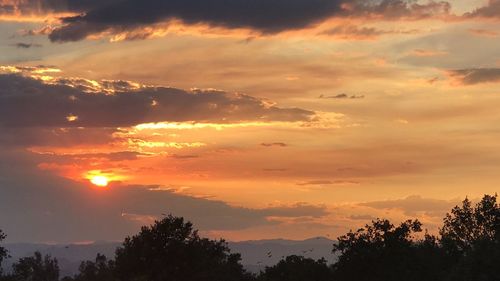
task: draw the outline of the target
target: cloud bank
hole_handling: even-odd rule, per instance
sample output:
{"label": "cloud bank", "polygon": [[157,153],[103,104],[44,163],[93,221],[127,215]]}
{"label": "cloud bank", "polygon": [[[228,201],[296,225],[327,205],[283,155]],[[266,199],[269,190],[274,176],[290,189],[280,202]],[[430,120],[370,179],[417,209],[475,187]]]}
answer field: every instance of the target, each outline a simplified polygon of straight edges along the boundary
{"label": "cloud bank", "polygon": [[[69,12],[75,15],[62,17],[60,26],[49,32],[49,39],[54,42],[62,42],[82,40],[90,36],[105,33],[120,33],[153,26],[157,24],[167,24],[174,19],[188,25],[207,25],[211,27],[220,27],[228,29],[249,29],[261,34],[273,34],[291,30],[303,29],[325,21],[331,18],[356,18],[390,20],[408,19],[415,20],[446,16],[450,14],[451,5],[444,1],[430,1],[422,5],[411,0],[235,0],[231,1],[221,0],[106,0],[102,1],[88,0],[83,1],[69,0],[19,0],[15,1],[3,0],[0,4],[0,14],[13,14],[22,15]],[[356,32],[371,36],[377,35],[375,30],[362,29]],[[133,39],[146,38],[147,34],[132,36]]]}
{"label": "cloud bank", "polygon": [[472,68],[468,69],[464,69],[452,70],[448,71],[449,75],[460,83],[466,85],[471,85],[483,83],[487,83],[500,82],[500,68]]}
{"label": "cloud bank", "polygon": [[0,74],[0,126],[6,128],[41,127],[65,127],[69,128],[86,127],[125,127],[137,125],[142,123],[163,122],[181,122],[185,121],[223,123],[256,122],[264,122],[281,121],[285,122],[308,121],[315,117],[315,112],[297,108],[280,108],[267,101],[242,94],[232,93],[216,90],[201,90],[197,89],[189,91],[173,88],[146,86],[124,81],[105,81],[101,83],[82,79],[70,79],[64,78],[42,81],[43,77],[39,79],[18,74]]}

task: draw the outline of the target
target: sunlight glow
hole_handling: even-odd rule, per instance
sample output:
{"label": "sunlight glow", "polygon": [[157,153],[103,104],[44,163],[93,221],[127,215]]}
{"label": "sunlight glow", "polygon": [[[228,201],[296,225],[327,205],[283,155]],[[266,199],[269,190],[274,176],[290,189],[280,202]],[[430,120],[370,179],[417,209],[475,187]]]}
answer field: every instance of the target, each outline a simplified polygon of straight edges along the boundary
{"label": "sunlight glow", "polygon": [[96,176],[94,176],[90,179],[91,183],[92,183],[97,186],[102,187],[106,187],[108,185],[109,181],[109,179],[107,177],[100,175]]}

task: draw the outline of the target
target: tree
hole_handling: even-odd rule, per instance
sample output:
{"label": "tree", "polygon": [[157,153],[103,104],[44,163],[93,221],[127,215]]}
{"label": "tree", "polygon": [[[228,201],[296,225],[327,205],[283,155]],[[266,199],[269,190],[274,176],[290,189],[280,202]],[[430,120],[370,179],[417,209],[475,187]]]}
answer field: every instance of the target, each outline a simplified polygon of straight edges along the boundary
{"label": "tree", "polygon": [[452,209],[451,213],[448,213],[444,219],[444,224],[440,232],[443,244],[460,252],[470,250],[475,243],[479,241],[500,241],[500,209],[497,200],[497,195],[493,196],[485,195],[482,200],[473,207],[471,201],[466,198],[462,203],[461,207],[457,206]]}
{"label": "tree", "polygon": [[[8,257],[8,252],[4,247],[0,246],[0,276],[2,276],[3,272],[2,267],[2,263],[4,259]],[[6,236],[1,229],[0,232],[0,242],[2,242],[6,237]]]}
{"label": "tree", "polygon": [[197,230],[194,230],[190,222],[184,222],[183,218],[174,217],[170,215],[150,226],[142,227],[140,233],[134,236],[126,238],[122,246],[116,250],[116,276],[118,280],[125,281],[139,280],[158,281],[234,281],[247,280],[251,276],[245,272],[240,262],[240,254],[231,254],[226,242],[222,240],[216,241],[199,237]]}
{"label": "tree", "polygon": [[279,263],[271,267],[266,267],[265,271],[261,273],[258,280],[267,281],[326,281],[331,280],[332,276],[330,269],[326,263],[326,259],[315,260],[299,256],[293,255],[287,257],[279,262]]}
{"label": "tree", "polygon": [[114,280],[114,261],[108,260],[105,255],[97,254],[95,262],[89,261],[85,261],[80,264],[79,269],[79,273],[71,280],[80,281],[110,281]]}
{"label": "tree", "polygon": [[59,268],[57,259],[53,259],[48,255],[42,258],[41,252],[35,252],[34,256],[21,258],[20,260],[13,265],[13,269],[12,280],[27,281],[58,281],[59,277]]}
{"label": "tree", "polygon": [[461,207],[457,206],[445,217],[443,227],[440,231],[441,237],[441,243],[448,254],[454,261],[454,265],[450,273],[448,280],[479,281],[500,280],[498,276],[498,266],[500,263],[500,208],[497,202],[497,195],[494,196],[486,195],[473,208],[471,202],[467,199],[464,200]]}
{"label": "tree", "polygon": [[437,249],[435,240],[432,236],[426,235],[423,241],[416,241],[416,234],[422,232],[422,224],[417,220],[409,220],[396,227],[387,220],[378,219],[355,232],[351,231],[338,239],[338,243],[334,245],[333,251],[340,254],[337,262],[334,266],[334,273],[336,280],[376,281],[381,280],[387,281],[398,280],[436,280],[438,273],[434,270],[424,270],[428,264],[426,255],[421,254],[424,250],[429,254],[434,255]]}

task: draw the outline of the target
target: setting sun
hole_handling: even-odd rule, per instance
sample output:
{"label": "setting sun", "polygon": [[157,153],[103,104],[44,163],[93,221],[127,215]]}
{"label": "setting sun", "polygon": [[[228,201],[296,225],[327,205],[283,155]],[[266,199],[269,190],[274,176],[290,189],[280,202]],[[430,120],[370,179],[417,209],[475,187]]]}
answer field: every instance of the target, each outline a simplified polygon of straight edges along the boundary
{"label": "setting sun", "polygon": [[95,185],[101,187],[106,187],[108,185],[109,181],[109,179],[107,177],[103,176],[94,176],[89,180]]}

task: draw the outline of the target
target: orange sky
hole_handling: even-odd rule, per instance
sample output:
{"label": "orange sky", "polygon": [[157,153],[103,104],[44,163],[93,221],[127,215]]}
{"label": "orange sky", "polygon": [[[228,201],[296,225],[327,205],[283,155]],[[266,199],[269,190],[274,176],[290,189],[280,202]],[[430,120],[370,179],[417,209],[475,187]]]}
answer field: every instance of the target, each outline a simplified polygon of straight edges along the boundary
{"label": "orange sky", "polygon": [[[184,7],[161,7],[149,0],[140,5],[147,18],[127,16],[127,0],[116,13],[89,1],[0,0],[0,152],[5,155],[0,167],[0,204],[7,211],[0,215],[0,226],[15,241],[59,241],[117,240],[166,213],[188,217],[207,235],[235,240],[277,238],[301,239],[316,236],[335,237],[379,217],[396,220],[418,217],[430,231],[436,231],[444,213],[466,196],[474,199],[498,191],[500,160],[498,137],[500,65],[500,0],[434,2],[329,0],[292,5],[280,0],[268,7],[265,1],[255,0],[261,12],[243,8],[247,0],[236,0],[234,7],[217,6],[221,1],[213,1],[212,14],[199,12],[200,1],[187,0]],[[22,220],[48,226],[35,235],[15,222]],[[282,17],[276,16],[273,9],[282,10]],[[82,220],[81,226],[73,226],[76,220]],[[74,227],[74,231],[54,231]],[[90,182],[102,182],[100,188]]]}

